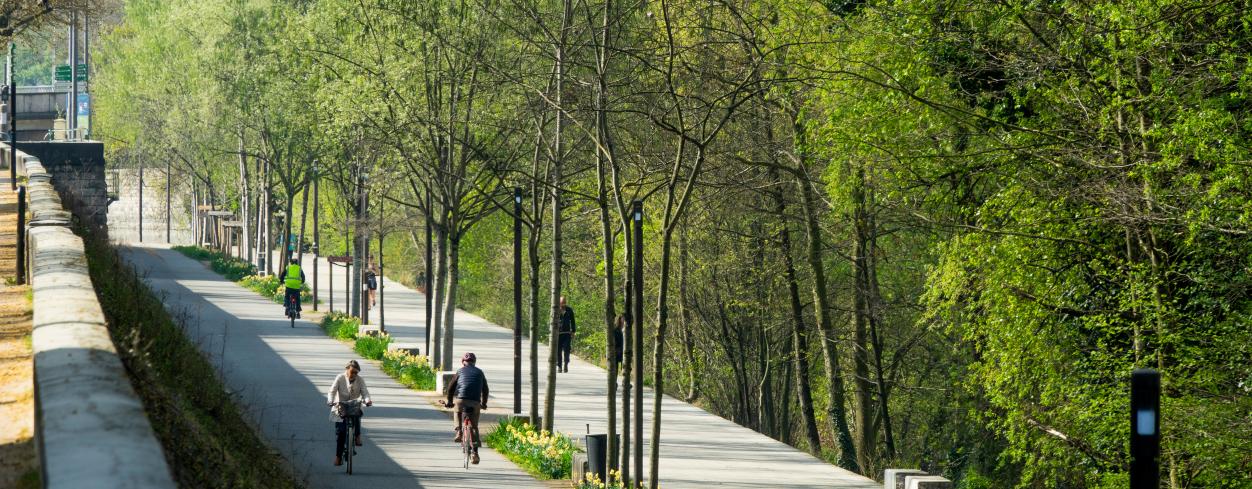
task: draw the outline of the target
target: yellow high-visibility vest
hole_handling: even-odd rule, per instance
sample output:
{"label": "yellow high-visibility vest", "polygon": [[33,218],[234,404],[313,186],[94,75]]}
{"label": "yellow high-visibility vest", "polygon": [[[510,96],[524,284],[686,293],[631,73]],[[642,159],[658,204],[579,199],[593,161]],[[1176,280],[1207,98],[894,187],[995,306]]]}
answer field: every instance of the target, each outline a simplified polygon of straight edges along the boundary
{"label": "yellow high-visibility vest", "polygon": [[286,276],[284,283],[287,288],[296,289],[300,289],[303,284],[301,277],[301,270],[300,265],[293,263],[288,266]]}

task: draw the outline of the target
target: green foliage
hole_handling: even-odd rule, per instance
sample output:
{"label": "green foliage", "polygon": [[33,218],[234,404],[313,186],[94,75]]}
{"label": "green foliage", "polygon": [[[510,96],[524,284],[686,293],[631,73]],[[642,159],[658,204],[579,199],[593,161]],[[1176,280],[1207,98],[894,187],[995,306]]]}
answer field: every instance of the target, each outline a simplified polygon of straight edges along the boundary
{"label": "green foliage", "polygon": [[209,265],[212,270],[220,274],[229,280],[239,282],[245,278],[256,274],[256,267],[247,262],[236,258],[227,256],[219,252],[200,247],[188,246],[175,246],[171,248],[197,261],[209,261]]}
{"label": "green foliage", "polygon": [[343,340],[354,340],[357,336],[360,324],[360,320],[341,312],[331,312],[324,315],[320,323],[321,327],[330,337]]}
{"label": "green foliage", "polygon": [[[271,298],[275,302],[280,304],[284,303],[286,296],[286,288],[282,281],[280,281],[276,275],[250,275],[238,280],[239,284],[263,296]],[[301,286],[300,296],[301,304],[308,304],[312,299],[312,294],[311,290],[307,284]]]}
{"label": "green foliage", "polygon": [[415,356],[400,350],[390,350],[383,354],[381,367],[383,371],[402,384],[413,389],[424,391],[433,391],[436,387],[434,371],[430,364],[429,358],[423,355]]}
{"label": "green foliage", "polygon": [[567,479],[570,474],[573,453],[581,451],[568,436],[560,433],[551,434],[545,430],[537,431],[526,419],[508,417],[501,420],[493,431],[484,437],[483,442],[540,479]]}
{"label": "green foliage", "polygon": [[371,360],[382,360],[392,339],[389,335],[383,334],[379,336],[359,336],[355,338],[354,347],[354,351],[364,358]]}

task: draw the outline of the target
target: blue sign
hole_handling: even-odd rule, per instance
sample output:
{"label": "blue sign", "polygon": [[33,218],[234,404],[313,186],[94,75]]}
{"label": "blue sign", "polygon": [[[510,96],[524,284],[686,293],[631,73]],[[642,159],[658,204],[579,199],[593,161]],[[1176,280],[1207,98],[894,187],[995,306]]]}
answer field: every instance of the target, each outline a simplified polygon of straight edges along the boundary
{"label": "blue sign", "polygon": [[77,115],[82,116],[86,116],[90,115],[90,101],[89,94],[85,93],[79,93],[77,101]]}

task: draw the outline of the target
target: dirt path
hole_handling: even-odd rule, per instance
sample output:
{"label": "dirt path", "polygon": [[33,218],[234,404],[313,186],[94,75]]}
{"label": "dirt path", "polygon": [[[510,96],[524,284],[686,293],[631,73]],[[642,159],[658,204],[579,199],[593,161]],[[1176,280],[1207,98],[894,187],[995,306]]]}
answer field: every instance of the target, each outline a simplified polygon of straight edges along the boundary
{"label": "dirt path", "polygon": [[0,419],[8,420],[0,425],[0,487],[32,488],[39,487],[37,451],[33,441],[34,426],[33,367],[30,343],[31,319],[30,287],[12,285],[15,274],[16,236],[16,194],[8,190],[7,178],[0,182],[0,272],[4,282],[0,287]]}

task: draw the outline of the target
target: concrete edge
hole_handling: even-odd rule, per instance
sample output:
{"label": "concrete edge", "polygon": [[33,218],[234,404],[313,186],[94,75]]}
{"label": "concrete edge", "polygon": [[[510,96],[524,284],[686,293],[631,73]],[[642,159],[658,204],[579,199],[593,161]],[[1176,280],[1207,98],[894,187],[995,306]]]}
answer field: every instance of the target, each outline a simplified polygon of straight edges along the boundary
{"label": "concrete edge", "polygon": [[[136,488],[141,489],[176,488],[163,448],[158,441],[109,334],[107,324],[90,279],[83,241],[70,230],[68,216],[38,159],[18,151],[19,168],[28,179],[28,197],[33,218],[28,229],[28,258],[34,304],[32,341],[36,412],[36,439],[45,489],[73,489],[87,487],[110,489]],[[0,151],[8,152],[8,145],[0,142]]]}

